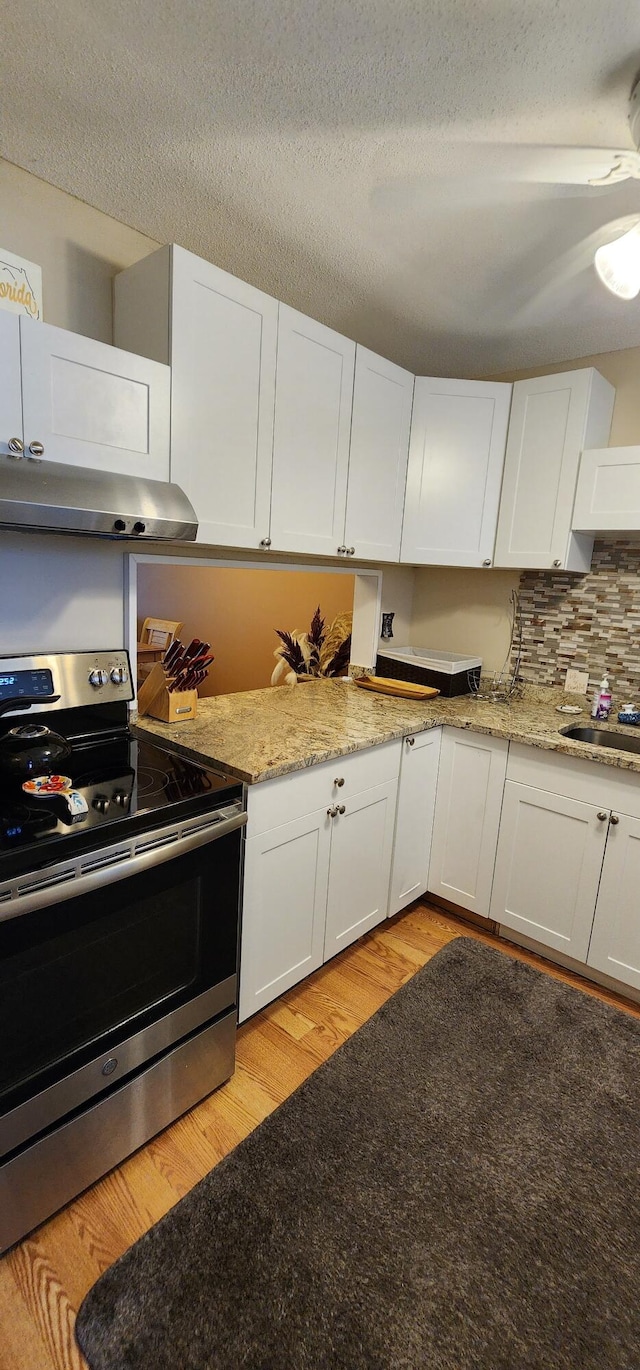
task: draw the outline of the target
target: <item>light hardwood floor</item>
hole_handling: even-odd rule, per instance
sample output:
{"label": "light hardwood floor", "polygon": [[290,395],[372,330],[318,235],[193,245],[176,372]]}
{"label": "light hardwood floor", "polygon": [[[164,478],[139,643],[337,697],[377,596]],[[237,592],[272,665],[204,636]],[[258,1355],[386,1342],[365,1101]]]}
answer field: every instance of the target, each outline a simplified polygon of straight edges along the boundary
{"label": "light hardwood floor", "polygon": [[403,984],[445,944],[463,934],[491,944],[640,1017],[640,1009],[595,986],[434,907],[416,904],[354,945],[242,1027],[238,1034],[237,1067],[232,1080],[0,1259],[0,1370],[85,1370],[86,1364],[76,1345],[72,1331],[80,1301],[99,1275],[284,1099]]}

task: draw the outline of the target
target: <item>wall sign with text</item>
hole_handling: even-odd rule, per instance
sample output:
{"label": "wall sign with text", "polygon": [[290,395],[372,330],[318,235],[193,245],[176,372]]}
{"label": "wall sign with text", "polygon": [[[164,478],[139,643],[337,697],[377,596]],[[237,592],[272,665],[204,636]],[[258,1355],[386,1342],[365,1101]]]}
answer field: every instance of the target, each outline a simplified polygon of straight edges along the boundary
{"label": "wall sign with text", "polygon": [[33,319],[42,320],[42,272],[40,267],[27,260],[0,248],[0,307],[14,313],[25,314]]}

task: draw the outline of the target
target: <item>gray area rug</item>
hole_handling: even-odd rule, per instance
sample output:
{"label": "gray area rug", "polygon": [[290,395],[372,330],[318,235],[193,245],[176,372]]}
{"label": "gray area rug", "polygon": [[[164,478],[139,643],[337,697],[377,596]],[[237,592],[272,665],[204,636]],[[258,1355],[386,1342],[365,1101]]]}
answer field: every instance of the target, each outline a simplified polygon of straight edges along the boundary
{"label": "gray area rug", "polygon": [[81,1306],[77,1337],[92,1370],[414,1370],[635,1370],[640,1366],[640,1202],[638,1185],[640,1065],[640,1022],[470,939],[458,939],[441,951],[325,1064],[100,1279]]}

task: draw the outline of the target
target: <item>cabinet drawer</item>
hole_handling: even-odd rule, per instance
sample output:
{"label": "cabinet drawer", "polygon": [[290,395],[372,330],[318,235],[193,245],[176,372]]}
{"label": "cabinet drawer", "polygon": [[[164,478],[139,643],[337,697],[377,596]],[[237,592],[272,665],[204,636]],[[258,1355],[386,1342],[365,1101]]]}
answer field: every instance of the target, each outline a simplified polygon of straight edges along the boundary
{"label": "cabinet drawer", "polygon": [[[248,794],[248,836],[254,836],[321,808],[330,806],[373,786],[397,779],[399,773],[402,739],[397,739],[356,753],[352,753],[250,787]],[[339,780],[344,781],[342,785],[334,784]]]}
{"label": "cabinet drawer", "polygon": [[586,758],[570,757],[563,754],[519,744],[511,744],[507,768],[507,779],[519,784],[531,786],[558,795],[602,808],[618,810],[640,820],[640,777],[638,773],[615,767]]}

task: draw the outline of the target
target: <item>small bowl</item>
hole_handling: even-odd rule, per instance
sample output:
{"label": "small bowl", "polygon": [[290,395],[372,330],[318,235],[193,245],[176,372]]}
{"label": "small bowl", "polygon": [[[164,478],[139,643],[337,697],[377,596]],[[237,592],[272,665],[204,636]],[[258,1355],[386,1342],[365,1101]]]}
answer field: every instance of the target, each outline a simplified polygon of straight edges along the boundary
{"label": "small bowl", "polygon": [[636,709],[631,710],[623,710],[618,713],[618,720],[620,723],[632,725],[640,725],[640,710]]}

